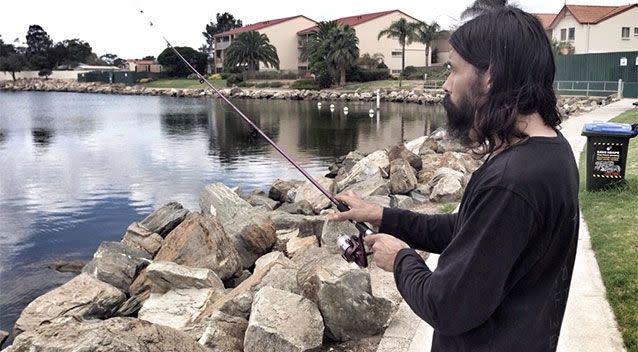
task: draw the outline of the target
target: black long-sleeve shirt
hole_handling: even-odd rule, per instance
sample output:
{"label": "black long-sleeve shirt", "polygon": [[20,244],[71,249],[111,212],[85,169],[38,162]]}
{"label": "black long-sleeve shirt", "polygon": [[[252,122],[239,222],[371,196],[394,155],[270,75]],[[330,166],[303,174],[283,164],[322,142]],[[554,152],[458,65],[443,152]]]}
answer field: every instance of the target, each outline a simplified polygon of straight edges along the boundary
{"label": "black long-sleeve shirt", "polygon": [[[411,246],[399,252],[394,262],[394,275],[398,290],[414,312],[434,328],[433,351],[555,351],[566,304],[576,251],[579,220],[578,197],[578,170],[568,142],[559,132],[557,137],[533,137],[496,155],[475,171],[466,188],[457,214],[427,215],[385,207],[379,232],[393,234]],[[414,248],[440,254],[437,268],[432,272]]]}

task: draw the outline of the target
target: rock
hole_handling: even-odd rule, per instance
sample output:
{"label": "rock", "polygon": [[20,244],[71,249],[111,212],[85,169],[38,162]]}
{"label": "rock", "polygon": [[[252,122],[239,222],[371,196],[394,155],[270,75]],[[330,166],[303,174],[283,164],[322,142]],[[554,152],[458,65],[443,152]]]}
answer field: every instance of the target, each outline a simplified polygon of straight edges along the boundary
{"label": "rock", "polygon": [[171,262],[156,262],[148,266],[146,271],[147,279],[150,284],[150,296],[143,304],[138,314],[138,318],[154,323],[172,327],[178,329],[183,329],[193,317],[198,316],[205,302],[219,296],[224,293],[224,285],[212,270],[182,266]]}
{"label": "rock", "polygon": [[216,352],[242,352],[244,343],[244,335],[248,325],[248,321],[243,318],[226,314],[220,311],[213,314],[210,318],[203,334],[198,342],[205,347]]}
{"label": "rock", "polygon": [[229,220],[241,209],[250,208],[251,206],[249,203],[241,198],[228,187],[221,183],[219,183],[206,185],[200,195],[200,207],[203,213],[215,216],[223,223]]}
{"label": "rock", "polygon": [[48,268],[55,270],[59,272],[70,272],[78,274],[80,273],[82,269],[86,264],[86,262],[82,260],[73,260],[69,261],[65,260],[57,260],[47,265]]}
{"label": "rock", "polygon": [[420,158],[417,154],[413,153],[409,150],[403,145],[396,145],[391,147],[388,152],[388,157],[391,164],[395,159],[401,158],[408,162],[411,166],[417,170],[420,170],[422,167],[422,162]]}
{"label": "rock", "polygon": [[390,164],[387,153],[383,150],[379,150],[363,158],[354,165],[348,174],[346,174],[341,178],[337,177],[335,180],[337,181],[336,191],[340,192],[348,186],[357,182],[359,182],[376,173],[381,169],[384,174],[388,174]]}
{"label": "rock", "polygon": [[437,142],[437,152],[440,153],[444,153],[448,151],[457,152],[466,152],[468,148],[463,146],[458,142],[454,140],[445,138],[446,139],[442,139]]}
{"label": "rock", "polygon": [[436,153],[438,149],[438,144],[436,139],[432,138],[426,138],[416,154],[420,156],[422,156]]}
{"label": "rock", "polygon": [[396,208],[404,209],[408,209],[414,204],[414,200],[410,196],[400,195],[393,195],[389,197],[392,199],[391,206],[391,207]]}
{"label": "rock", "polygon": [[228,288],[234,288],[236,287],[253,274],[248,270],[242,270],[242,272],[237,277],[233,277],[224,281],[224,286]]}
{"label": "rock", "polygon": [[9,335],[9,333],[5,331],[1,330],[0,331],[0,347],[1,349],[4,343],[7,339]]}
{"label": "rock", "polygon": [[110,317],[127,298],[122,291],[87,274],[80,274],[61,286],[37,298],[28,305],[22,312],[14,327],[14,335],[18,335],[25,331],[31,330],[44,323],[59,317],[75,317],[79,319],[89,319],[93,318],[104,319]]}
{"label": "rock", "polygon": [[134,222],[128,227],[126,232],[121,241],[123,244],[129,247],[145,251],[152,257],[158,252],[162,245],[164,239],[159,234],[152,232],[138,222]]}
{"label": "rock", "polygon": [[302,181],[287,181],[279,179],[275,180],[270,189],[268,195],[271,199],[282,202],[294,202],[294,194],[296,193],[296,189],[304,182]]}
{"label": "rock", "polygon": [[114,316],[121,317],[134,316],[136,317],[143,304],[150,296],[150,290],[148,291],[144,291],[138,294],[132,294],[118,309],[114,314]]}
{"label": "rock", "polygon": [[300,290],[297,281],[297,275],[298,269],[291,267],[283,267],[279,265],[274,265],[263,278],[260,283],[255,286],[253,290],[256,291],[264,287],[270,287],[293,293],[300,294]]}
{"label": "rock", "polygon": [[299,237],[299,229],[283,229],[276,231],[277,239],[273,247],[273,251],[284,252],[286,251],[286,247],[289,240],[295,237]]}
{"label": "rock", "polygon": [[362,198],[364,201],[381,206],[382,207],[390,207],[391,202],[391,198],[388,196],[370,196]]}
{"label": "rock", "polygon": [[224,280],[233,276],[241,270],[241,264],[238,252],[233,243],[218,220],[213,216],[196,213],[190,213],[184,221],[167,236],[162,247],[155,257],[156,261],[171,261],[181,265],[193,267],[212,269],[220,279]]}
{"label": "rock", "polygon": [[269,213],[251,208],[246,209],[239,209],[232,218],[223,223],[229,237],[233,242],[239,256],[242,268],[246,269],[252,266],[257,258],[271,250],[277,240],[275,227]]}
{"label": "rock", "polygon": [[281,230],[298,229],[300,237],[314,236],[321,232],[325,218],[321,216],[316,216],[296,215],[277,211],[273,211],[270,216],[276,230]]}
{"label": "rock", "polygon": [[467,171],[466,166],[466,162],[461,153],[455,152],[448,152],[443,153],[440,162],[441,167],[446,167],[458,171],[462,173],[466,173]]}
{"label": "rock", "polygon": [[297,279],[304,296],[317,304],[323,317],[327,335],[332,339],[338,341],[345,341],[375,335],[381,332],[393,311],[393,304],[389,300],[372,296],[370,276],[367,271],[359,268],[354,264],[345,262],[339,255],[331,255],[321,259],[307,262],[299,271]]}
{"label": "rock", "polygon": [[362,198],[374,195],[388,196],[390,192],[390,188],[387,180],[383,178],[380,171],[376,172],[376,173],[362,181],[353,184],[345,188],[341,193],[348,192],[353,192],[358,196]]}
{"label": "rock", "polygon": [[146,252],[138,249],[131,248],[119,242],[102,242],[94,254],[93,258],[82,270],[82,272],[92,276],[99,280],[109,284],[118,288],[124,292],[128,291],[129,287],[139,272],[150,263],[151,256]]}
{"label": "rock", "polygon": [[422,156],[423,168],[419,171],[417,175],[417,179],[420,184],[427,183],[430,181],[434,174],[442,165],[442,154],[430,154]]}
{"label": "rock", "polygon": [[429,199],[434,202],[450,202],[457,201],[461,198],[463,190],[462,181],[463,177],[463,173],[447,168],[440,168],[432,178],[429,184],[431,191]]}
{"label": "rock", "polygon": [[314,215],[314,211],[311,204],[306,200],[301,200],[303,201],[292,203],[283,203],[277,210],[285,212],[292,214]]}
{"label": "rock", "polygon": [[36,351],[77,352],[81,351],[102,352],[145,352],[178,351],[204,352],[209,351],[183,332],[167,327],[153,324],[139,319],[118,317],[106,320],[98,320],[76,321],[72,319],[57,320],[31,331],[26,332],[16,338],[12,346],[3,351],[9,352]]}
{"label": "rock", "polygon": [[418,185],[415,189],[408,194],[412,199],[414,203],[420,204],[425,203],[429,201],[430,187],[426,185]]}
{"label": "rock", "polygon": [[264,196],[256,194],[252,194],[247,198],[248,203],[255,207],[260,206],[264,207],[269,210],[274,210],[279,204],[280,203],[276,201],[271,199],[266,196]]}
{"label": "rock", "polygon": [[[317,214],[323,209],[327,208],[332,204],[330,200],[309,181],[307,181],[296,191],[295,202],[299,202],[305,200],[309,202],[312,207],[314,212]],[[330,193],[334,193],[334,180],[326,177],[321,176],[319,177],[315,177],[315,180]]]}
{"label": "rock", "polygon": [[342,235],[358,235],[359,232],[356,228],[351,222],[347,221],[339,221],[329,220],[325,222],[325,223],[321,232],[321,247],[326,250],[333,254],[341,254],[341,250],[339,248],[337,244],[337,239]]}
{"label": "rock", "polygon": [[244,340],[244,351],[248,352],[275,351],[308,351],[318,349],[322,344],[324,327],[320,312],[312,302],[298,295],[269,287],[264,287],[255,296],[253,303],[250,317]]}
{"label": "rock", "polygon": [[175,202],[171,202],[164,205],[150,214],[143,220],[139,223],[150,232],[159,234],[163,238],[186,218],[189,212],[188,210],[183,208],[182,204]]}
{"label": "rock", "polygon": [[391,193],[396,194],[405,194],[416,188],[417,182],[418,182],[413,168],[409,164],[408,162],[403,159],[396,159],[391,163],[390,180],[390,189]]}
{"label": "rock", "polygon": [[427,138],[427,136],[421,136],[409,141],[404,144],[405,148],[413,153],[418,154],[421,147]]}
{"label": "rock", "polygon": [[287,244],[286,252],[290,258],[294,257],[301,254],[307,250],[312,247],[316,247],[319,245],[317,237],[313,236],[306,237],[294,237],[289,240]]}
{"label": "rock", "polygon": [[255,263],[255,271],[265,270],[267,268],[272,267],[273,264],[277,263],[281,264],[286,267],[291,267],[295,265],[292,262],[283,252],[278,251],[274,251],[264,255],[258,259]]}
{"label": "rock", "polygon": [[355,150],[351,152],[344,156],[340,163],[339,167],[335,175],[341,177],[351,171],[355,164],[366,156],[360,152]]}

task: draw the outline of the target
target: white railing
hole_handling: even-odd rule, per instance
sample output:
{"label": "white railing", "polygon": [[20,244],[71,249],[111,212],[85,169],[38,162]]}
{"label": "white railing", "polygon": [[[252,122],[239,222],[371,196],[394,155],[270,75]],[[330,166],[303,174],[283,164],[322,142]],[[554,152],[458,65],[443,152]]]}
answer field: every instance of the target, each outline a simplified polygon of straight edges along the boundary
{"label": "white railing", "polygon": [[555,90],[558,92],[571,93],[575,93],[572,95],[582,95],[582,92],[585,92],[585,96],[589,96],[593,93],[596,94],[609,95],[616,94],[621,99],[623,95],[623,88],[624,84],[621,78],[617,81],[555,81],[554,84]]}

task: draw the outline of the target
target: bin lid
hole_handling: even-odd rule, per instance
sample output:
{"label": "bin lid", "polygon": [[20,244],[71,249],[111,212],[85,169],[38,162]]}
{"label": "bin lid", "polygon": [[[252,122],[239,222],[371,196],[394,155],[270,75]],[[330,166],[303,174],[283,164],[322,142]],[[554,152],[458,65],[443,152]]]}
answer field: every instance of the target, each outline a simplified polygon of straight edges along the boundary
{"label": "bin lid", "polygon": [[638,134],[638,130],[633,129],[632,125],[624,123],[598,122],[591,123],[586,123],[582,131],[582,135],[589,136],[609,136],[630,137],[628,138],[634,137]]}

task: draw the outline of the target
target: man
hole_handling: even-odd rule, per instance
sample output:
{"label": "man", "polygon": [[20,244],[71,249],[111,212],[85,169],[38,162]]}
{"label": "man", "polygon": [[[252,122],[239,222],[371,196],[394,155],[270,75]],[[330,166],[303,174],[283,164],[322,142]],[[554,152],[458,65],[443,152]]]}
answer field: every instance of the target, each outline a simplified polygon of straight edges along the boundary
{"label": "man", "polygon": [[[337,197],[351,207],[350,211],[333,215],[336,219],[366,221],[379,226],[379,234],[367,236],[366,243],[374,254],[374,261],[380,268],[393,271],[398,290],[414,312],[434,328],[432,351],[555,351],[567,299],[575,256],[578,232],[578,171],[570,146],[556,127],[561,123],[552,86],[555,68],[550,44],[539,21],[533,16],[515,8],[507,7],[479,16],[457,29],[451,37],[450,74],[443,87],[446,93],[443,103],[448,115],[448,132],[470,148],[489,157],[474,173],[465,190],[458,213],[430,215],[380,207],[365,203],[351,194]],[[430,270],[415,249],[441,254],[435,271]]]}

